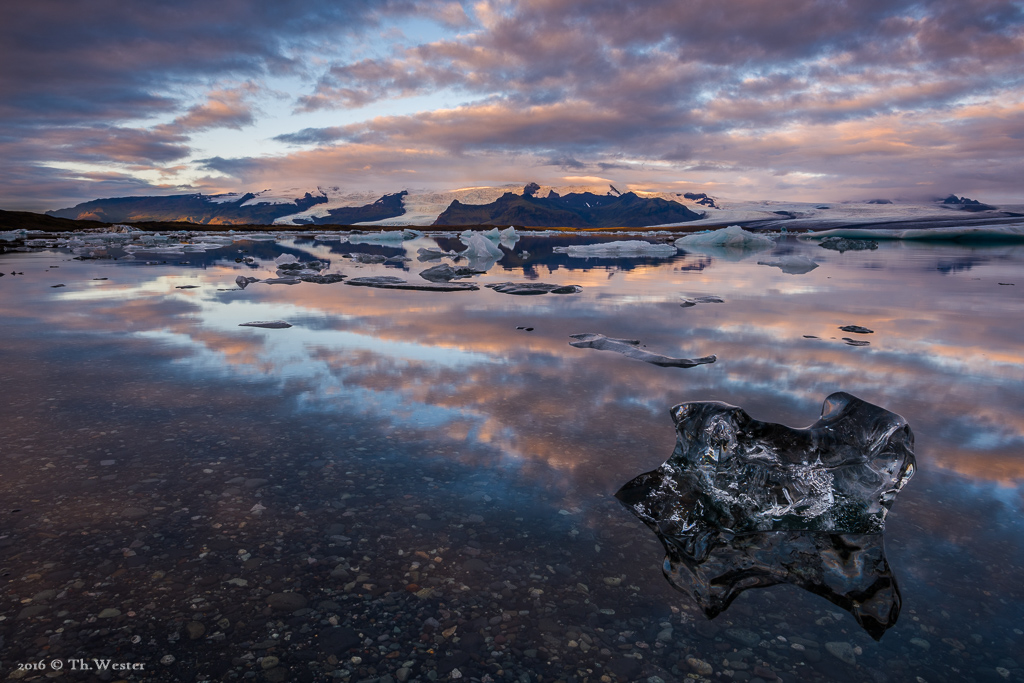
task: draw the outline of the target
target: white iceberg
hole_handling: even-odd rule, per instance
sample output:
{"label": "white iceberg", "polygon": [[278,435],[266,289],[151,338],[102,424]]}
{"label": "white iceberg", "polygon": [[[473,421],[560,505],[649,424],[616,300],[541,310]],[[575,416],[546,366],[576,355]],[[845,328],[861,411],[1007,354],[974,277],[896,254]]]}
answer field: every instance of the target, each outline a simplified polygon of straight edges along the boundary
{"label": "white iceberg", "polygon": [[349,235],[347,241],[352,244],[383,245],[393,245],[422,236],[422,232],[409,229],[405,229],[401,231],[382,231],[378,233],[364,234],[355,234]]}
{"label": "white iceberg", "polygon": [[489,239],[483,233],[473,233],[467,238],[459,237],[467,245],[467,249],[460,253],[461,256],[471,259],[500,259],[503,255],[501,249],[497,246],[495,242]]}
{"label": "white iceberg", "polygon": [[722,229],[685,235],[674,242],[675,246],[684,249],[694,247],[722,247],[755,251],[774,248],[775,242],[766,236],[753,233],[745,230],[740,225],[733,225]]}
{"label": "white iceberg", "polygon": [[677,248],[669,244],[656,244],[641,240],[627,240],[586,245],[572,245],[565,247],[554,247],[553,252],[558,253],[565,253],[571,257],[586,258],[658,257],[670,257],[676,255]]}
{"label": "white iceberg", "polygon": [[296,263],[299,261],[297,257],[292,254],[282,254],[275,258],[275,262],[278,266],[283,265]]}

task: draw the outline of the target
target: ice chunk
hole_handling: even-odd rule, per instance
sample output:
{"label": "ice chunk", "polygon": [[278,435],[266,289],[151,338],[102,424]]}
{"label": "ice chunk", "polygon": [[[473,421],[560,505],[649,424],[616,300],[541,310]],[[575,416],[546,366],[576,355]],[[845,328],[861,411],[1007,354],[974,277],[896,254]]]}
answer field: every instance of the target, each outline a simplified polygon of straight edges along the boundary
{"label": "ice chunk", "polygon": [[845,325],[838,328],[839,329],[846,332],[861,334],[870,334],[874,332],[874,331],[868,328],[857,325]]}
{"label": "ice chunk", "polygon": [[280,278],[268,278],[262,281],[266,284],[274,285],[275,284],[279,284],[292,285],[297,284],[302,281],[296,277],[282,277]]}
{"label": "ice chunk", "polygon": [[514,248],[519,239],[519,235],[517,234],[514,226],[511,226],[499,232],[499,245],[510,250]]}
{"label": "ice chunk", "polygon": [[758,261],[758,265],[763,265],[777,267],[787,274],[805,274],[817,268],[818,264],[806,256],[800,255],[789,254],[772,261]]}
{"label": "ice chunk", "polygon": [[569,335],[577,341],[570,342],[571,346],[578,348],[590,348],[617,352],[633,359],[639,360],[663,367],[678,367],[689,368],[697,365],[714,363],[717,359],[715,355],[694,359],[672,358],[641,349],[639,340],[630,340],[609,338],[601,334],[589,333]]}
{"label": "ice chunk", "polygon": [[244,289],[250,284],[261,281],[258,278],[250,277],[240,275],[236,277],[235,281],[239,288]]}
{"label": "ice chunk", "polygon": [[878,248],[878,243],[873,240],[868,240],[852,239],[836,236],[830,236],[821,240],[819,246],[826,249],[838,251],[842,253],[849,250],[855,251],[866,250],[874,250]]}
{"label": "ice chunk", "polygon": [[418,231],[407,229],[399,231],[382,231],[378,233],[362,234],[352,234],[348,236],[347,241],[352,244],[356,244],[397,246],[397,244],[423,235],[423,233]]}
{"label": "ice chunk", "polygon": [[411,283],[394,276],[378,276],[376,277],[364,277],[348,279],[344,282],[348,285],[393,289],[429,291],[472,291],[480,289],[477,285],[469,283]]}
{"label": "ice chunk", "polygon": [[454,267],[446,264],[442,264],[424,270],[420,272],[420,276],[425,279],[432,282],[448,282],[454,279],[470,277],[480,272],[468,267],[460,266]]}
{"label": "ice chunk", "polygon": [[278,267],[282,266],[287,265],[298,263],[299,259],[295,255],[291,254],[281,254],[275,258],[275,263]]}
{"label": "ice chunk", "polygon": [[553,247],[553,253],[565,253],[571,257],[586,258],[614,258],[637,257],[670,257],[676,255],[677,249],[669,244],[655,244],[641,240],[627,240],[585,245],[572,245],[565,247]]}
{"label": "ice chunk", "polygon": [[341,282],[346,276],[342,274],[334,273],[326,273],[324,274],[312,274],[300,275],[299,279],[303,282],[319,284],[331,284]]}
{"label": "ice chunk", "polygon": [[376,264],[383,263],[387,260],[386,256],[377,254],[359,253],[350,253],[349,256],[353,262],[367,264]]}
{"label": "ice chunk", "polygon": [[[696,493],[699,503],[688,507],[680,501],[671,503],[673,520],[685,526],[699,523],[734,533],[775,530],[810,530],[837,533],[880,533],[894,498],[914,473],[913,435],[904,418],[842,391],[826,397],[819,420],[803,430],[755,420],[739,407],[719,402],[696,402],[680,404],[670,410],[677,432],[677,445],[670,459],[657,471],[670,487],[685,480]],[[651,494],[666,504],[669,489]]]}
{"label": "ice chunk", "polygon": [[461,256],[472,259],[488,259],[492,258],[499,259],[503,256],[503,253],[494,241],[487,238],[484,234],[477,232],[472,232],[467,236],[465,232],[460,238],[467,247],[467,249],[460,253]]}
{"label": "ice chunk", "polygon": [[424,248],[420,248],[417,252],[419,261],[424,262],[447,257],[455,259],[461,258],[460,253],[453,251],[446,251],[438,249]]}
{"label": "ice chunk", "polygon": [[542,283],[503,282],[505,283],[488,284],[484,286],[497,292],[512,295],[540,295],[548,293],[559,294],[570,294],[582,292],[582,288],[578,285],[561,285]]}
{"label": "ice chunk", "polygon": [[692,595],[710,619],[720,612],[744,589],[786,582],[803,587],[850,611],[861,625],[876,639],[897,620],[900,603],[899,591],[885,558],[882,542],[885,516],[898,493],[914,474],[913,435],[904,418],[841,391],[825,398],[821,418],[805,430],[756,421],[740,408],[719,402],[683,403],[670,410],[677,432],[677,446],[668,461],[656,470],[637,476],[615,495],[657,534],[667,552],[664,572],[672,585]]}
{"label": "ice chunk", "polygon": [[256,321],[238,324],[239,326],[256,327],[271,329],[279,329],[290,328],[292,325],[284,321],[277,320],[279,321]]}
{"label": "ice chunk", "polygon": [[479,233],[472,233],[465,242],[468,247],[459,255],[468,259],[470,268],[479,272],[487,272],[505,255],[496,244]]}
{"label": "ice chunk", "polygon": [[747,231],[737,224],[719,230],[689,234],[675,240],[675,246],[681,249],[691,250],[696,247],[718,247],[741,251],[760,251],[775,248],[775,242],[767,236]]}

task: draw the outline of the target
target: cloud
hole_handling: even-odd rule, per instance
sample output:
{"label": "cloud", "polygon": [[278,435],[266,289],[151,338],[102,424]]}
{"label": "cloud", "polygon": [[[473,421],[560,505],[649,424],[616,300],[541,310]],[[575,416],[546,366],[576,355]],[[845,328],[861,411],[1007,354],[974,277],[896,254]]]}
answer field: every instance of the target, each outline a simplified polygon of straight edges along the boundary
{"label": "cloud", "polygon": [[[0,145],[17,147],[15,157],[5,155],[4,169],[0,169],[0,206],[25,205],[21,195],[8,190],[15,178],[51,178],[47,165],[80,162],[158,166],[180,160],[190,152],[190,133],[221,127],[240,129],[253,123],[258,110],[253,103],[256,79],[285,74],[301,75],[311,64],[309,54],[322,52],[339,39],[379,25],[382,17],[413,7],[403,0],[357,0],[341,3],[319,0],[283,0],[271,3],[234,0],[212,3],[195,0],[176,0],[146,5],[104,0],[84,4],[50,0],[20,5],[0,4]],[[54,201],[67,201],[76,196],[87,200],[95,188],[86,182],[76,194],[68,195],[70,176],[63,174],[52,186]],[[208,93],[196,103],[194,92]],[[172,122],[154,125],[150,121],[162,119]],[[33,189],[32,197],[46,192]]]}
{"label": "cloud", "polygon": [[[0,8],[0,152],[11,151],[0,177],[33,175],[9,164],[107,163],[154,178],[171,166],[222,174],[221,181],[239,183],[297,172],[318,182],[361,185],[389,181],[402,170],[461,185],[482,183],[476,172],[513,182],[555,180],[560,169],[582,175],[621,174],[623,182],[671,185],[686,177],[735,195],[757,192],[795,197],[830,191],[844,195],[876,188],[1020,196],[1012,186],[1024,147],[1020,109],[1024,87],[1024,8],[1012,0],[777,0],[694,0],[683,8],[668,0],[633,1],[585,0],[481,0],[472,5],[434,0],[259,2],[232,0],[212,5],[180,0],[144,8],[103,0],[81,7],[43,0],[16,11]],[[239,130],[297,149],[253,158],[197,148],[195,134],[219,128]],[[270,78],[291,82],[294,111],[268,126],[257,125],[270,106]],[[418,43],[404,22],[435,27]],[[299,170],[298,161],[325,165]],[[17,198],[4,192],[0,205]]]}

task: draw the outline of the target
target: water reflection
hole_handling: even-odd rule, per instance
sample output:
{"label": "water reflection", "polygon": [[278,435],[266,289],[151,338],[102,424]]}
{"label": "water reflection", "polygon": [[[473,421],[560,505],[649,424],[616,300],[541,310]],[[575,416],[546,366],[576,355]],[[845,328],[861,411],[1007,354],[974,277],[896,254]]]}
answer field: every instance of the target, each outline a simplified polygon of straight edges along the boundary
{"label": "water reflection", "polygon": [[[32,514],[16,526],[0,519],[0,549],[16,580],[4,586],[6,600],[33,600],[53,572],[80,571],[90,593],[50,601],[51,613],[3,622],[0,631],[28,662],[61,610],[80,623],[130,594],[157,631],[154,663],[170,648],[163,624],[204,611],[211,636],[221,610],[234,622],[224,644],[198,639],[193,658],[245,668],[255,644],[266,643],[263,588],[308,593],[314,629],[332,614],[348,628],[391,617],[373,607],[388,599],[401,606],[401,658],[358,651],[330,653],[354,681],[394,674],[387,661],[425,663],[467,651],[475,637],[483,660],[498,651],[546,679],[599,680],[588,668],[615,680],[682,679],[691,655],[721,670],[720,641],[703,638],[700,625],[749,629],[774,645],[762,655],[784,680],[957,679],[986,662],[991,670],[1019,649],[1021,526],[1024,435],[1024,358],[1019,341],[1024,294],[1019,282],[1024,256],[1019,249],[883,244],[876,251],[836,253],[791,241],[778,249],[811,257],[821,266],[803,276],[710,255],[681,254],[674,259],[581,261],[550,250],[582,238],[525,238],[490,271],[474,278],[481,290],[457,294],[374,290],[337,284],[235,287],[236,276],[274,277],[278,254],[329,260],[348,277],[395,275],[414,281],[428,264],[358,264],[339,255],[356,251],[416,258],[418,248],[460,249],[458,238],[420,238],[392,247],[295,240],[244,242],[147,266],[141,259],[73,261],[64,251],[0,255],[3,272],[24,271],[0,280],[0,377],[12,415],[0,425],[3,497]],[[660,465],[673,440],[663,427],[665,406],[706,398],[740,404],[759,419],[805,424],[822,396],[842,389],[905,415],[918,432],[917,457],[924,468],[888,520],[887,543],[903,589],[904,617],[877,647],[843,613],[821,614],[822,600],[785,588],[747,592],[711,625],[690,605],[671,613],[671,589],[651,566],[658,544],[610,496],[627,478]],[[837,596],[867,589],[850,562],[885,567],[869,538],[827,537],[715,550],[701,569],[711,577],[729,553],[761,567],[758,581],[768,581],[795,552]],[[569,346],[570,335],[596,330],[615,338],[638,339],[670,357],[716,353],[718,362],[681,371]],[[812,661],[778,637],[864,645],[854,668],[826,653]],[[510,297],[483,285],[532,279],[584,288],[572,296]],[[276,655],[297,671],[316,659],[330,676],[326,652],[293,654],[281,640]],[[872,328],[871,347],[853,348],[842,343],[844,324]],[[463,645],[420,627],[429,616],[472,637]],[[184,592],[198,577],[214,582],[197,589],[214,607],[193,609]],[[237,327],[253,320],[286,320],[293,327],[277,330]],[[725,303],[681,307],[682,300],[715,295]],[[407,591],[412,583],[438,591],[424,600]],[[234,556],[242,548],[265,564],[246,566]],[[249,579],[247,590],[217,581],[227,575]],[[676,634],[669,643],[655,638],[668,621]],[[65,643],[69,657],[98,651]],[[149,517],[125,518],[126,508],[152,510]],[[349,579],[330,576],[343,558]],[[508,612],[516,621],[487,624]],[[884,623],[884,604],[871,618]]]}

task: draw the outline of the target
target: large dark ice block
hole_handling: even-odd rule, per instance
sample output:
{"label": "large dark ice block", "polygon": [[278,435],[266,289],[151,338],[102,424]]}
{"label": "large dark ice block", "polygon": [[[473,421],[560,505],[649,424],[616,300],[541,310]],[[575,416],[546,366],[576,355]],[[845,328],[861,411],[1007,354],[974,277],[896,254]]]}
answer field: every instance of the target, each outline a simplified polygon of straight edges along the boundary
{"label": "large dark ice block", "polygon": [[744,589],[788,582],[820,595],[850,612],[876,640],[897,620],[900,604],[899,591],[884,554],[882,535],[885,517],[897,494],[914,473],[913,435],[904,418],[845,393],[834,393],[825,400],[820,420],[804,430],[754,420],[741,408],[718,402],[683,403],[670,410],[677,429],[677,445],[670,459],[658,469],[634,478],[615,495],[657,534],[666,549],[664,572],[674,586],[692,595],[709,619],[722,611]]}

